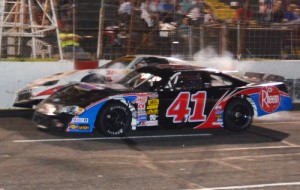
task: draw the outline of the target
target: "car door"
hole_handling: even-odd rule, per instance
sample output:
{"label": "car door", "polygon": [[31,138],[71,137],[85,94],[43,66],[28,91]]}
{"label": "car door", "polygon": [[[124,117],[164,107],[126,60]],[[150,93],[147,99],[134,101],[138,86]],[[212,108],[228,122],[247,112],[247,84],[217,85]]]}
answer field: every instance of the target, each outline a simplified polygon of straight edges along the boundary
{"label": "car door", "polygon": [[207,73],[205,81],[205,90],[207,93],[208,100],[206,106],[212,108],[216,103],[224,98],[226,94],[227,94],[232,91],[233,87],[233,81],[229,80],[231,79],[225,76],[220,73]]}
{"label": "car door", "polygon": [[170,78],[168,82],[163,88],[158,91],[159,99],[159,126],[165,128],[188,127],[193,127],[206,120],[205,105],[207,97],[204,84],[206,76],[204,77],[205,73],[201,71],[182,71],[176,73]]}

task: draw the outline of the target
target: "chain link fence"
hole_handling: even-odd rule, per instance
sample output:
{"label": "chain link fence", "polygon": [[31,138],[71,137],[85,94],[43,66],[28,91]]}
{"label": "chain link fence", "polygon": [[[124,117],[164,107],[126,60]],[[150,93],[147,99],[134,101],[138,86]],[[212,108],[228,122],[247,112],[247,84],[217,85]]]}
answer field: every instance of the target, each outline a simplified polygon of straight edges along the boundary
{"label": "chain link fence", "polygon": [[[63,59],[113,59],[128,54],[153,54],[178,57],[189,60],[193,59],[194,54],[208,47],[212,48],[219,54],[229,52],[238,59],[300,59],[300,35],[299,31],[300,25],[300,20],[284,21],[280,23],[265,22],[265,15],[260,14],[258,0],[251,4],[252,18],[246,23],[233,20],[237,9],[229,5],[232,1],[212,0],[205,0],[213,11],[211,15],[214,21],[206,23],[204,14],[209,14],[208,8],[197,22],[188,14],[179,14],[177,5],[169,14],[154,13],[150,16],[152,24],[148,22],[140,8],[143,0],[131,0],[132,8],[129,15],[119,13],[120,6],[119,1],[109,0],[104,1],[94,0],[85,1],[71,0],[48,0],[42,3],[38,0],[25,0],[19,1],[15,0],[10,4],[5,1],[0,1],[2,5],[0,11],[0,24],[1,59],[35,59],[39,60],[48,59],[58,60]],[[78,51],[73,50],[65,52],[59,35],[66,30],[67,26],[70,26],[73,37],[71,41],[75,41],[75,36],[80,36],[79,44],[82,49]]]}

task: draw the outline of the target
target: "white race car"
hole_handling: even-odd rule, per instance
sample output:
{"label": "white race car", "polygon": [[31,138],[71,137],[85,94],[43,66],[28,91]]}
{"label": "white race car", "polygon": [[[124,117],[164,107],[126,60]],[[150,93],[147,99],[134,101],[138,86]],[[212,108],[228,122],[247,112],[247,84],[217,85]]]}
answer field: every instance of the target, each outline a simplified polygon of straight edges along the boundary
{"label": "white race car", "polygon": [[49,76],[45,78],[39,79],[29,84],[25,87],[17,92],[17,95],[13,105],[16,107],[33,108],[40,102],[48,97],[60,89],[64,86],[71,83],[78,82],[94,82],[101,83],[107,81],[113,82],[117,82],[123,78],[126,74],[136,68],[154,64],[182,64],[187,62],[176,58],[171,57],[167,57],[152,55],[128,55],[109,62],[102,66],[97,69],[74,70],[56,74]]}

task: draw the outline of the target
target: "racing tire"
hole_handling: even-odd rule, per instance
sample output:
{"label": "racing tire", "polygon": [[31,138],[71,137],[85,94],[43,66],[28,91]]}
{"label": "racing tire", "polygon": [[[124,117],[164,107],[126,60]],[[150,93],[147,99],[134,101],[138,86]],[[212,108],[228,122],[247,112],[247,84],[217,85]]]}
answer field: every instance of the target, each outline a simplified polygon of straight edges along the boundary
{"label": "racing tire", "polygon": [[106,136],[110,136],[115,137],[123,136],[127,133],[130,128],[132,119],[132,115],[131,112],[128,107],[124,104],[120,102],[110,102],[103,107],[100,113],[97,118],[96,124],[96,128],[102,133]]}
{"label": "racing tire", "polygon": [[253,110],[252,106],[246,99],[240,98],[235,98],[227,104],[224,114],[224,127],[229,130],[234,131],[243,131],[249,128],[252,122],[253,116]]}

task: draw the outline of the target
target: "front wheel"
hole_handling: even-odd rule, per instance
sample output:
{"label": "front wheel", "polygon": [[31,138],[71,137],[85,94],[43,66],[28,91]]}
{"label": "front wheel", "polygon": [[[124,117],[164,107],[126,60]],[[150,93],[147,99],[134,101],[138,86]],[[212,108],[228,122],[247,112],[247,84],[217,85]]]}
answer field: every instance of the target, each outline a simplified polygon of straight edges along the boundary
{"label": "front wheel", "polygon": [[105,135],[108,136],[124,136],[128,130],[129,130],[131,125],[132,115],[128,107],[124,104],[120,102],[110,102],[103,107],[100,113],[97,118],[96,124],[96,128]]}
{"label": "front wheel", "polygon": [[224,114],[224,127],[227,129],[234,131],[243,131],[249,128],[251,124],[253,117],[253,109],[251,105],[246,99],[240,98],[236,98],[231,101],[230,101],[226,107]]}

